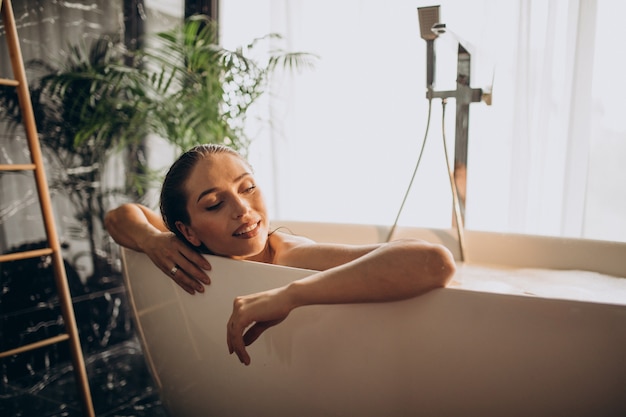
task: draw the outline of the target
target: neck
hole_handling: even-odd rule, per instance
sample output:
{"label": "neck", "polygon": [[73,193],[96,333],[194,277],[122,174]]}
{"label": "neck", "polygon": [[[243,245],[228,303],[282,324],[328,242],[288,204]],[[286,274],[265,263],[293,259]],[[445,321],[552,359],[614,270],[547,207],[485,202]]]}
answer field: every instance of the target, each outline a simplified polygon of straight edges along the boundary
{"label": "neck", "polygon": [[273,248],[271,244],[271,235],[267,240],[266,244],[264,248],[260,253],[244,258],[246,260],[265,263],[272,264],[274,263],[275,250]]}

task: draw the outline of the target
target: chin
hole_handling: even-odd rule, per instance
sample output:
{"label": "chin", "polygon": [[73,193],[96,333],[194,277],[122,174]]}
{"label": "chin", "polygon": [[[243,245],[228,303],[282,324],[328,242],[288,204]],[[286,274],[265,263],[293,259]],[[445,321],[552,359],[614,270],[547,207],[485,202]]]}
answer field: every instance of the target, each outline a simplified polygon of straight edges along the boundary
{"label": "chin", "polygon": [[263,239],[262,241],[255,240],[253,241],[241,242],[237,245],[237,249],[230,251],[227,256],[236,259],[247,259],[256,257],[262,255],[266,247],[267,243],[267,239]]}

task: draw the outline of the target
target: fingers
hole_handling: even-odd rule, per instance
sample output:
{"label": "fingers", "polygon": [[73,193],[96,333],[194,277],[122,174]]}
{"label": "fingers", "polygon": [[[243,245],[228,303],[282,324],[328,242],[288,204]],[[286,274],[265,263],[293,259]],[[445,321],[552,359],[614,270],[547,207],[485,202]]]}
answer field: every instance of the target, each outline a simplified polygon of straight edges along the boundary
{"label": "fingers", "polygon": [[204,285],[210,284],[210,279],[206,272],[211,269],[210,263],[200,254],[196,252],[178,239],[173,233],[164,233],[157,239],[152,240],[151,244],[145,251],[157,266],[177,284],[187,292],[191,294],[195,294],[195,292],[204,292]]}
{"label": "fingers", "polygon": [[279,288],[245,296],[236,297],[233,303],[233,310],[227,325],[227,343],[230,354],[235,353],[242,363],[249,366],[250,360],[246,347],[253,343],[265,330],[283,321],[288,315],[290,311],[289,305],[285,303],[285,297],[280,296],[285,293]]}
{"label": "fingers", "polygon": [[195,294],[196,291],[201,293],[204,292],[204,286],[195,279],[187,274],[182,268],[178,268],[175,274],[168,274],[177,285],[178,285],[191,295]]}
{"label": "fingers", "polygon": [[227,328],[227,343],[230,354],[235,353],[242,364],[246,365],[246,366],[250,364],[250,357],[245,348],[244,340],[242,335],[244,330],[246,326],[242,327],[236,324],[235,320],[233,320],[231,315],[231,320],[229,320]]}
{"label": "fingers", "polygon": [[175,237],[175,250],[172,256],[172,261],[174,261],[178,267],[184,271],[186,276],[198,282],[208,285],[212,282],[206,272],[206,271],[211,269],[211,265],[203,256],[186,245]]}
{"label": "fingers", "polygon": [[197,273],[193,275],[189,273],[190,270],[197,269],[197,267],[183,257],[176,265],[177,267],[176,273],[172,274],[172,270],[169,271],[168,275],[180,286],[186,291],[193,295],[196,291],[201,293],[204,292],[204,284],[210,284],[210,280],[208,276],[204,271],[198,270],[200,274],[204,276],[202,281],[198,280]]}
{"label": "fingers", "polygon": [[254,323],[244,334],[245,327],[238,326],[232,319],[229,322],[227,334],[227,342],[229,349],[229,353],[236,353],[239,359],[243,364],[248,365],[250,364],[250,357],[245,347],[251,345],[267,329],[280,323],[283,319],[274,320],[265,322],[260,322]]}
{"label": "fingers", "polygon": [[262,322],[256,323],[247,330],[243,336],[243,342],[245,346],[248,346],[258,339],[259,336],[266,330],[273,326],[278,324],[283,320],[272,320],[274,321]]}
{"label": "fingers", "polygon": [[254,295],[253,296],[243,297],[236,297],[233,303],[233,311],[227,325],[227,343],[230,355],[235,352],[241,363],[245,364],[246,366],[250,364],[250,357],[246,350],[243,336],[245,329],[254,323],[253,315],[247,314],[250,313],[248,307],[250,302]]}
{"label": "fingers", "polygon": [[185,244],[179,243],[181,246],[177,249],[181,257],[178,263],[179,268],[183,269],[188,276],[199,282],[201,282],[207,285],[210,284],[210,279],[206,273],[207,270],[211,270],[211,265],[202,255],[186,246]]}
{"label": "fingers", "polygon": [[246,331],[243,336],[243,342],[245,346],[250,346],[269,326],[262,325],[264,323],[256,323]]}

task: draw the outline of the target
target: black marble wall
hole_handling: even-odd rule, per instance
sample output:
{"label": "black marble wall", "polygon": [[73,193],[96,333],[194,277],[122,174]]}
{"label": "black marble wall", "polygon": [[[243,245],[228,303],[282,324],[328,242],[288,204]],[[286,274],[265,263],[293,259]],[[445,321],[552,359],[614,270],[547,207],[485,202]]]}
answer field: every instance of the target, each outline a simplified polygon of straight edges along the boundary
{"label": "black marble wall", "polygon": [[[88,375],[94,408],[99,415],[165,416],[155,385],[147,369],[134,328],[121,275],[111,269],[105,274],[83,283],[71,264],[65,263],[66,270]],[[67,342],[62,342],[45,347],[0,359],[0,416],[83,416],[73,372],[73,367]],[[66,332],[60,308],[49,255],[36,258],[0,264],[0,351],[4,351]],[[44,246],[45,241],[19,246],[16,251],[32,249]]]}
{"label": "black marble wall", "polygon": [[[96,268],[91,263],[91,251],[88,244],[88,233],[61,189],[51,189],[57,229],[64,246],[65,266],[97,416],[165,416],[153,381],[146,367],[134,327],[119,266],[116,248],[103,230],[96,230]],[[63,2],[43,0],[12,0],[24,62],[37,58],[56,65],[67,55],[63,51],[72,43],[87,43],[105,33],[116,33],[124,36],[129,12],[140,23],[156,14],[144,8],[141,0],[78,0]],[[67,342],[61,342],[28,352],[0,359],[0,416],[82,416]],[[61,334],[66,333],[49,256],[0,263],[0,352],[5,351]],[[32,179],[26,175],[0,171],[0,253],[11,253],[48,246],[43,229],[39,204]],[[25,163],[31,162],[22,131],[9,129],[4,121],[0,119],[0,164]],[[13,78],[5,37],[4,25],[0,23],[0,78]],[[36,77],[27,66],[27,75],[30,81]],[[170,22],[172,16],[165,16],[158,23]]]}
{"label": "black marble wall", "polygon": [[[0,298],[0,351],[5,351],[66,332],[59,304],[59,300],[49,255],[35,258],[13,261],[0,264],[1,293]],[[88,355],[102,351],[114,345],[131,339],[135,336],[121,275],[110,268],[104,275],[91,278],[84,284],[73,266],[66,261],[65,268],[73,301],[73,305],[84,353]],[[3,381],[10,381],[33,373],[48,372],[57,365],[70,359],[66,343],[60,343],[48,347],[3,359],[0,371]],[[21,245],[10,252],[18,252],[46,247],[48,242],[41,242]]]}

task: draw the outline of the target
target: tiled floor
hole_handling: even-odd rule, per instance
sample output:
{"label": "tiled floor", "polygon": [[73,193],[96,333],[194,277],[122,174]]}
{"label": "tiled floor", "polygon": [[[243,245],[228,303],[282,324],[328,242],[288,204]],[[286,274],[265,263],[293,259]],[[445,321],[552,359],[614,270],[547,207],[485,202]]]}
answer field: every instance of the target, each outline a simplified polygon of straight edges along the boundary
{"label": "tiled floor", "polygon": [[[168,416],[162,405],[151,377],[147,369],[139,345],[135,339],[111,347],[99,353],[91,355],[85,358],[94,408],[98,417],[133,416],[141,417],[145,416],[164,417]],[[52,368],[47,372],[33,374],[9,382],[5,380],[0,385],[0,417],[75,417],[84,416],[77,392],[71,364],[68,362]]]}

